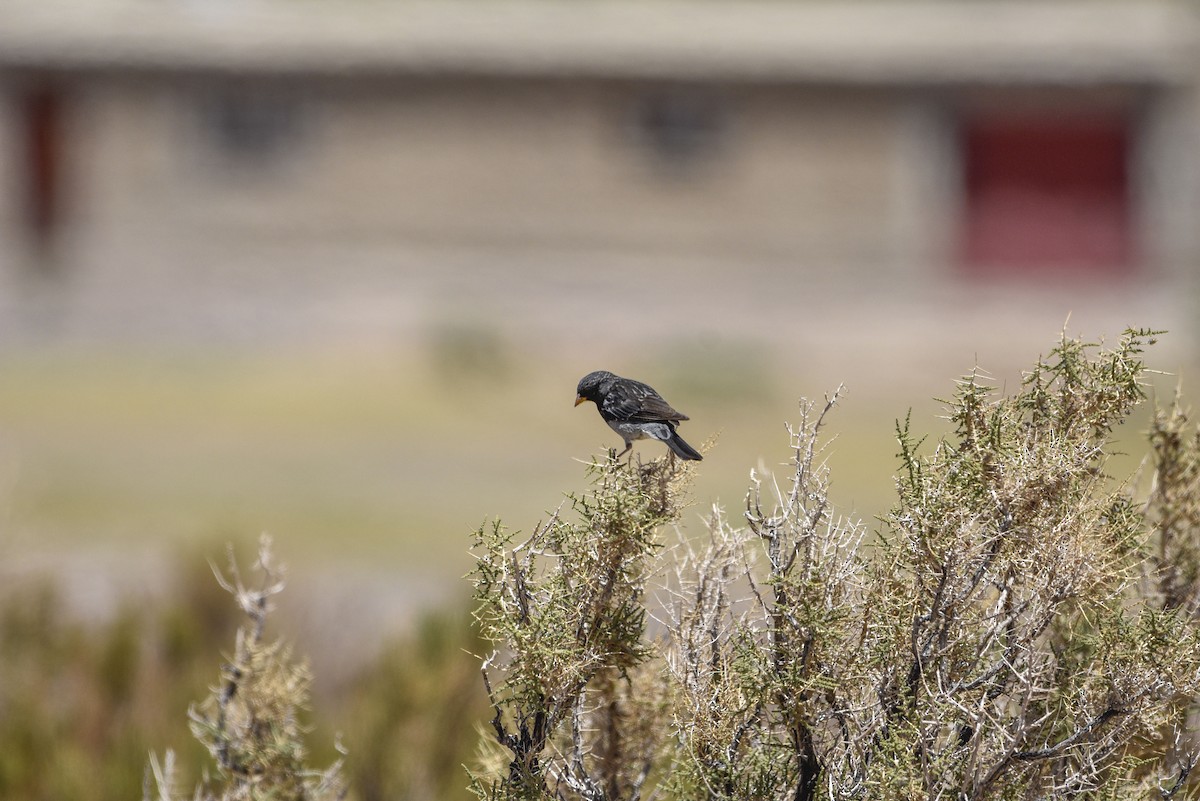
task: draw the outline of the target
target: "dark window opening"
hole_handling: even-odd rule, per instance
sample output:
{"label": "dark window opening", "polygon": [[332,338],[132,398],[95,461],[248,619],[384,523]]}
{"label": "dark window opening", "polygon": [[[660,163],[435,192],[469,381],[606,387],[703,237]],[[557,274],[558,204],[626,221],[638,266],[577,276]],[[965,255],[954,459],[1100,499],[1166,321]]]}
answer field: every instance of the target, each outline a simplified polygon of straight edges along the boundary
{"label": "dark window opening", "polygon": [[961,253],[964,265],[975,274],[1028,274],[1052,272],[1116,273],[1132,268],[1135,257],[1131,213],[1129,168],[1131,140],[1129,120],[1123,115],[1067,116],[1004,116],[996,114],[967,120],[962,129],[965,188],[965,227]]}
{"label": "dark window opening", "polygon": [[201,123],[210,157],[223,165],[237,169],[248,168],[273,168],[286,160],[294,151],[303,131],[303,117],[300,100],[293,93],[270,86],[222,88],[203,95],[199,105]]}
{"label": "dark window opening", "polygon": [[634,138],[652,153],[657,165],[676,170],[699,164],[716,152],[723,143],[727,129],[727,115],[723,104],[715,93],[697,88],[676,88],[652,91],[639,98],[633,107],[632,126]]}

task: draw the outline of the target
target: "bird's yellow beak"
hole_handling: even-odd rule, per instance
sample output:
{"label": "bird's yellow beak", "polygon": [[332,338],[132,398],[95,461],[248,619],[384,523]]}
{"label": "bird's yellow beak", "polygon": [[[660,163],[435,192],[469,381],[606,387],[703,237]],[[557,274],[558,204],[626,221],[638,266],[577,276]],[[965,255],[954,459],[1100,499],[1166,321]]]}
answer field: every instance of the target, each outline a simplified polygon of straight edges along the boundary
{"label": "bird's yellow beak", "polygon": [[578,406],[586,400],[583,396],[577,395],[573,406]]}

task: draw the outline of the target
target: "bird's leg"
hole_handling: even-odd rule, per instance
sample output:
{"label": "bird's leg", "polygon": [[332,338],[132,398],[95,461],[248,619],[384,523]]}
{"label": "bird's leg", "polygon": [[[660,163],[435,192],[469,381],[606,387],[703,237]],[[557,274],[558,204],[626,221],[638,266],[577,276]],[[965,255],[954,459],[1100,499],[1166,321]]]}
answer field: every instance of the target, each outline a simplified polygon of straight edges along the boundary
{"label": "bird's leg", "polygon": [[631,450],[632,446],[632,441],[625,441],[625,448],[620,452],[616,454],[613,458],[614,460],[618,459]]}

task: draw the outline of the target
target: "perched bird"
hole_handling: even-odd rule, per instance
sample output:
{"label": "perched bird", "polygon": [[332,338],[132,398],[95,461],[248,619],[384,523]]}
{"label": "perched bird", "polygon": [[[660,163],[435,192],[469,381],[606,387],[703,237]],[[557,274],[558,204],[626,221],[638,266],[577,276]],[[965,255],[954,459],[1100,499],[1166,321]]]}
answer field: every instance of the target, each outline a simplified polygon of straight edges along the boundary
{"label": "perched bird", "polygon": [[624,439],[625,447],[618,457],[629,451],[633,440],[649,438],[664,442],[674,454],[685,460],[701,460],[702,456],[676,433],[677,424],[690,418],[671,407],[653,388],[642,382],[618,376],[606,371],[595,371],[582,378],[577,387],[576,406],[586,401],[594,402],[605,422]]}

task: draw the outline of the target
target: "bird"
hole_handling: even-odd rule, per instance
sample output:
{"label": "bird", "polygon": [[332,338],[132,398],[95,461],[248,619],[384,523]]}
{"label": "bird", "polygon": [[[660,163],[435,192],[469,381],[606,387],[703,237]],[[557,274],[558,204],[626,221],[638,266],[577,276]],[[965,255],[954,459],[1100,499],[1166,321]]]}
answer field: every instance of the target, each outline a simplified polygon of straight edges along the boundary
{"label": "bird", "polygon": [[676,431],[677,424],[690,418],[671,407],[656,390],[642,382],[618,376],[608,371],[594,371],[583,377],[578,383],[575,407],[588,400],[595,403],[603,420],[624,439],[625,449],[615,456],[619,458],[631,449],[633,440],[648,438],[664,442],[675,455],[684,460],[702,460],[702,455],[681,438]]}

